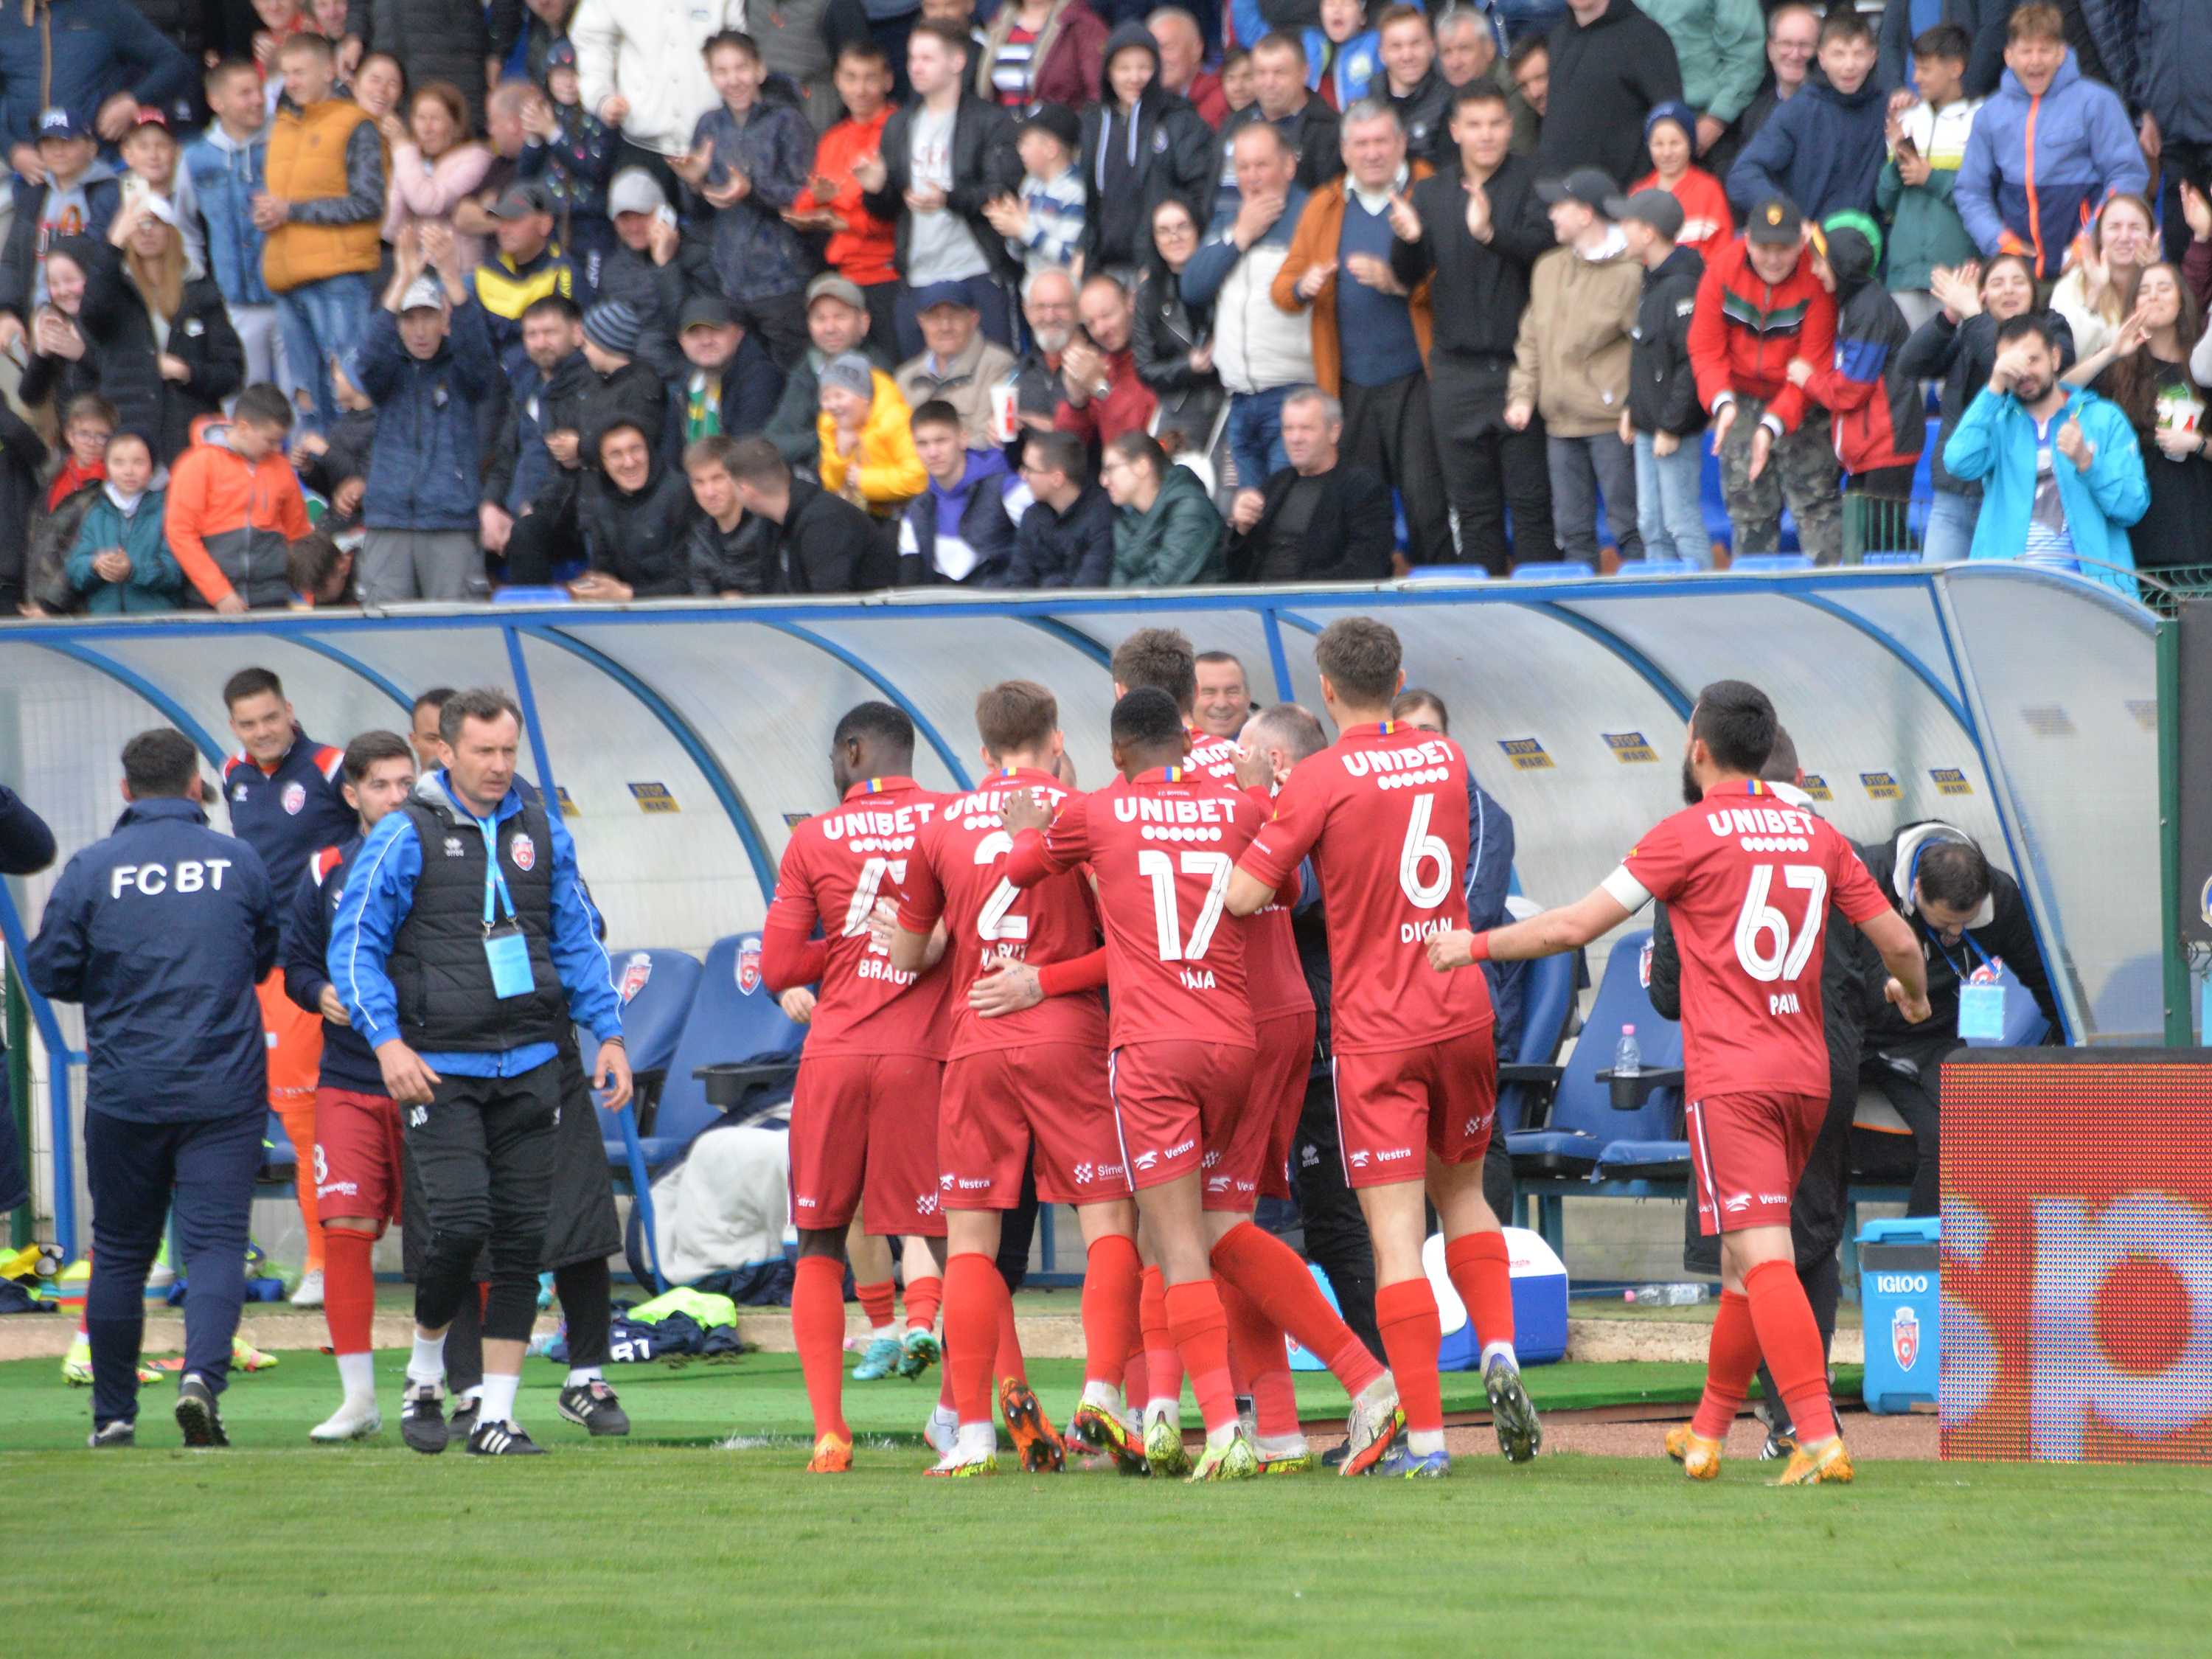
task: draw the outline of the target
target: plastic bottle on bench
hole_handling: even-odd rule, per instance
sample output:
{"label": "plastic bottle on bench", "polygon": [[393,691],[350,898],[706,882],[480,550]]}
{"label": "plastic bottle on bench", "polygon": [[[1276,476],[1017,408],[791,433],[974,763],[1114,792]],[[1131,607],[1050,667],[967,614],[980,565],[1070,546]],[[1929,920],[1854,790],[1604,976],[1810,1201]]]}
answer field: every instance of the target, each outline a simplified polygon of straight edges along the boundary
{"label": "plastic bottle on bench", "polygon": [[1642,1069],[1640,1050],[1635,1036],[1635,1027],[1632,1024],[1624,1024],[1615,1054],[1613,1072],[1616,1079],[1639,1076]]}
{"label": "plastic bottle on bench", "polygon": [[1624,1292],[1624,1301],[1638,1305],[1675,1306],[1692,1305],[1708,1299],[1708,1287],[1701,1283],[1650,1284]]}

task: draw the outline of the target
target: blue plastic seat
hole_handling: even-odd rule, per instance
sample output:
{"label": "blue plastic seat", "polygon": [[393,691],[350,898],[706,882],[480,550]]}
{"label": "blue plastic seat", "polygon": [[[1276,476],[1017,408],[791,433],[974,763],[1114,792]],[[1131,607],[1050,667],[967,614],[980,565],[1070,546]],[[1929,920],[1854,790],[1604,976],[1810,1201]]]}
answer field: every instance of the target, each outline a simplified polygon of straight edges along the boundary
{"label": "blue plastic seat", "polygon": [[495,591],[491,601],[496,605],[573,604],[573,597],[565,587],[545,586],[510,586]]}
{"label": "blue plastic seat", "polygon": [[1731,574],[1770,574],[1809,570],[1814,568],[1814,559],[1804,554],[1778,554],[1748,555],[1735,559],[1730,565]]}
{"label": "blue plastic seat", "polygon": [[1532,581],[1589,579],[1597,574],[1594,566],[1587,562],[1577,561],[1543,561],[1516,564],[1510,574],[1510,580]]}
{"label": "blue plastic seat", "polygon": [[1863,555],[1861,562],[1863,567],[1905,567],[1917,566],[1923,562],[1922,554],[1912,551],[1890,551],[1887,552],[1869,552]]}
{"label": "blue plastic seat", "polygon": [[1426,565],[1414,567],[1402,580],[1414,584],[1457,584],[1483,581],[1491,579],[1487,568],[1479,565]]}
{"label": "blue plastic seat", "polygon": [[1522,1030],[1516,1053],[1500,1059],[1498,1079],[1498,1133],[1509,1133],[1521,1127],[1532,1103],[1557,1083],[1560,1069],[1553,1063],[1567,1033],[1582,959],[1579,951],[1532,960],[1524,969]]}
{"label": "blue plastic seat", "polygon": [[1638,1110],[1617,1112],[1611,1104],[1611,1085],[1597,1074],[1610,1070],[1622,1026],[1633,1024],[1645,1072],[1675,1072],[1681,1066],[1680,1028],[1652,1010],[1648,992],[1650,929],[1624,933],[1615,944],[1575,1052],[1563,1069],[1545,1126],[1510,1132],[1505,1140],[1516,1176],[1582,1177],[1596,1171],[1617,1178],[1674,1178],[1687,1167],[1688,1145],[1674,1135],[1680,1097],[1679,1080],[1653,1088]]}
{"label": "blue plastic seat", "polygon": [[1702,568],[1688,560],[1681,559],[1646,559],[1624,561],[1614,574],[1620,576],[1639,576],[1698,574]]}
{"label": "blue plastic seat", "polygon": [[610,964],[622,1002],[625,1047],[633,1073],[640,1077],[665,1073],[670,1066],[704,970],[697,959],[686,952],[672,950],[642,949],[610,951]]}

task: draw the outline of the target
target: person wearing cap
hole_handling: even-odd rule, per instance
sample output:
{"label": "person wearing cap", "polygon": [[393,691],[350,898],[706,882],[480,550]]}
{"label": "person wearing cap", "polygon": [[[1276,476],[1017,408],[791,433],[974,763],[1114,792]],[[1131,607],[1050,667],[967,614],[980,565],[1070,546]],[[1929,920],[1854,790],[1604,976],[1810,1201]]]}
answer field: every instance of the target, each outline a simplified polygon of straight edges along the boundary
{"label": "person wearing cap", "polygon": [[1732,234],[1735,218],[1723,185],[1717,176],[1693,163],[1701,122],[1687,103],[1668,102],[1655,107],[1645,120],[1645,141],[1653,169],[1630,186],[1632,194],[1653,187],[1667,190],[1682,204],[1685,219],[1676,242],[1699,252],[1701,261],[1707,248]]}
{"label": "person wearing cap", "polygon": [[[829,234],[823,256],[830,270],[861,293],[876,342],[886,354],[895,348],[894,313],[900,280],[895,261],[896,224],[870,212],[854,169],[856,160],[878,153],[892,109],[889,101],[893,76],[884,51],[871,39],[845,43],[837,57],[834,84],[847,114],[823,133],[817,144],[811,177],[786,216],[793,225],[806,232]],[[812,301],[821,278],[807,289],[810,329]],[[811,434],[811,406],[810,400],[807,432]]]}
{"label": "person wearing cap", "polygon": [[1346,173],[1312,193],[1272,284],[1273,303],[1285,314],[1310,307],[1315,383],[1343,402],[1347,459],[1384,479],[1401,497],[1409,538],[1405,555],[1412,563],[1448,562],[1455,556],[1444,492],[1437,464],[1426,362],[1433,333],[1430,283],[1405,287],[1390,268],[1397,209],[1411,186],[1432,175],[1428,163],[1407,159],[1404,131],[1388,99],[1370,97],[1355,102],[1340,120]]}
{"label": "person wearing cap", "polygon": [[776,409],[785,390],[785,377],[753,333],[741,324],[730,303],[716,295],[697,295],[686,301],[678,319],[678,342],[690,371],[684,380],[671,384],[667,453],[678,457],[701,439],[716,435],[746,437],[762,431]]}
{"label": "person wearing cap", "polygon": [[670,380],[686,372],[674,337],[680,308],[689,297],[720,291],[711,249],[702,237],[684,235],[661,185],[651,172],[634,166],[617,173],[608,186],[608,210],[617,239],[612,251],[600,262],[592,291],[597,300],[619,300],[631,306],[642,319],[637,354]]}
{"label": "person wearing cap", "polygon": [[1730,201],[1741,210],[1773,195],[1787,198],[1815,222],[1842,210],[1872,213],[1887,149],[1887,95],[1873,77],[1877,49],[1872,25],[1852,7],[1835,6],[1822,20],[1816,57],[1821,76],[1810,77],[1802,93],[1784,103],[1742,150],[1729,171],[1727,184]]}
{"label": "person wearing cap", "polygon": [[365,534],[357,568],[360,600],[369,606],[417,599],[468,599],[483,575],[478,508],[482,495],[480,416],[505,386],[483,306],[464,287],[453,234],[443,226],[424,227],[419,251],[404,242],[395,251],[395,274],[356,352],[349,376],[378,407],[378,426],[362,507]]}
{"label": "person wearing cap", "polygon": [[1025,169],[1018,191],[986,204],[985,210],[994,227],[1006,237],[1008,247],[1023,259],[1026,272],[1068,269],[1083,243],[1089,192],[1076,163],[1080,143],[1080,124],[1073,112],[1063,106],[1047,104],[1024,120],[1016,143]]}
{"label": "person wearing cap", "polygon": [[927,345],[924,352],[897,368],[893,379],[909,408],[918,410],[927,402],[942,401],[951,404],[960,418],[965,448],[975,452],[996,451],[1009,435],[997,428],[993,402],[1001,389],[1010,387],[1018,369],[1012,352],[984,337],[966,284],[944,283],[915,295],[915,308]]}
{"label": "person wearing cap", "polygon": [[818,471],[823,488],[884,520],[894,517],[902,505],[925,489],[928,477],[914,445],[910,428],[911,410],[893,380],[856,352],[848,352],[824,363],[819,371]]}
{"label": "person wearing cap", "polygon": [[243,386],[244,350],[229,321],[220,289],[212,280],[193,274],[171,204],[159,196],[140,194],[118,210],[104,241],[86,244],[88,258],[78,324],[96,367],[102,394],[117,408],[118,428],[137,431],[147,439],[158,464],[171,465],[191,444],[191,422],[220,410],[223,401]]}
{"label": "person wearing cap", "polygon": [[1614,180],[1601,168],[1584,167],[1557,182],[1539,180],[1536,192],[1547,205],[1558,246],[1532,266],[1529,302],[1522,317],[1504,422],[1522,429],[1539,409],[1544,417],[1559,556],[1596,566],[1600,543],[1596,519],[1601,490],[1613,542],[1624,562],[1642,557],[1633,448],[1623,434],[1628,401],[1630,358],[1642,284],[1641,268],[1607,210],[1617,198]]}
{"label": "person wearing cap", "polygon": [[1411,218],[1393,211],[1392,270],[1409,291],[1428,282],[1434,332],[1429,360],[1432,422],[1442,483],[1453,513],[1457,558],[1503,576],[1510,565],[1506,514],[1510,506],[1515,542],[1528,558],[1547,558],[1555,544],[1542,416],[1516,432],[1504,419],[1521,316],[1528,306],[1530,265],[1555,245],[1530,161],[1510,151],[1513,128],[1509,100],[1491,79],[1477,77],[1455,94],[1449,128],[1456,154],[1438,174],[1414,184],[1409,194]]}
{"label": "person wearing cap", "polygon": [[467,284],[483,315],[501,361],[511,374],[524,363],[520,319],[529,306],[548,294],[557,293],[576,299],[583,289],[573,261],[554,240],[556,205],[544,183],[520,182],[504,190],[489,210],[495,224],[495,245],[468,274]]}
{"label": "person wearing cap", "polygon": [[607,216],[606,189],[613,169],[618,135],[581,106],[577,88],[574,47],[565,37],[551,44],[538,77],[545,95],[526,102],[520,112],[526,143],[515,162],[520,179],[541,183],[560,220],[563,243],[580,266],[587,285],[595,278],[598,264],[614,246],[614,234]]}
{"label": "person wearing cap", "polygon": [[98,158],[96,138],[68,108],[56,106],[44,112],[38,126],[38,166],[31,174],[19,173],[14,180],[14,216],[0,254],[0,352],[15,351],[23,342],[29,320],[47,299],[43,257],[56,238],[68,236],[105,237],[121,201],[120,185],[112,169]]}
{"label": "person wearing cap", "polygon": [[[1794,359],[1787,370],[1790,381],[1831,412],[1836,459],[1850,476],[1849,493],[1895,504],[1881,520],[1863,526],[1863,535],[1890,530],[1901,538],[1917,463],[1925,441],[1926,409],[1918,376],[1908,371],[1903,353],[1911,333],[1902,311],[1879,279],[1884,248],[1881,229],[1869,215],[1850,211],[1831,216],[1813,245],[1814,275],[1834,296],[1838,307],[1836,349],[1831,357],[1818,363]],[[1899,539],[1862,543],[1876,548],[1905,544]]]}
{"label": "person wearing cap", "polygon": [[1633,337],[1627,409],[1622,415],[1621,436],[1634,446],[1638,526],[1646,560],[1682,559],[1702,569],[1710,564],[1710,545],[1701,507],[1702,434],[1707,422],[1689,358],[1688,334],[1705,261],[1694,249],[1678,243],[1686,222],[1681,200],[1663,187],[1646,186],[1608,206],[1644,272]]}
{"label": "person wearing cap", "polygon": [[861,289],[845,277],[834,272],[816,276],[805,293],[811,344],[805,356],[787,372],[781,397],[764,433],[792,466],[811,475],[819,464],[819,370],[828,361],[849,352],[861,352],[876,369],[889,372],[893,366],[872,334],[870,308]]}
{"label": "person wearing cap", "polygon": [[[1759,93],[1765,72],[1765,13],[1759,0],[1638,0],[1644,11],[1667,33],[1674,45],[1682,82],[1680,105],[1692,112],[1688,135],[1692,157],[1708,154]],[[1697,217],[1696,209],[1685,205],[1691,219]]]}
{"label": "person wearing cap", "polygon": [[206,270],[206,246],[192,179],[179,167],[181,151],[166,116],[157,108],[143,108],[118,146],[126,169],[120,180],[125,196],[147,191],[166,198],[175,210],[176,222],[193,266]]}
{"label": "person wearing cap", "polygon": [[806,347],[804,291],[818,263],[785,215],[808,184],[815,150],[816,131],[803,112],[784,103],[763,100],[766,69],[753,38],[732,28],[710,37],[702,50],[721,104],[699,118],[690,152],[670,161],[696,201],[712,212],[710,239],[721,291],[781,367],[796,362]]}
{"label": "person wearing cap", "polygon": [[85,133],[110,141],[119,140],[143,106],[168,107],[193,96],[194,61],[148,21],[142,8],[125,0],[48,0],[34,7],[0,6],[0,112],[12,167],[20,178],[36,177],[35,150],[44,111],[56,106],[71,110]]}
{"label": "person wearing cap", "polygon": [[1561,18],[1548,36],[1547,88],[1535,161],[1540,174],[1556,179],[1579,167],[1593,167],[1611,175],[1619,188],[1644,169],[1643,124],[1651,107],[1682,97],[1682,76],[1675,48],[1666,30],[1632,0],[1567,0],[1568,15]]}
{"label": "person wearing cap", "polygon": [[1802,549],[1822,564],[1841,557],[1840,508],[1828,413],[1790,380],[1790,363],[1827,364],[1836,343],[1836,303],[1814,272],[1802,218],[1792,203],[1775,198],[1753,205],[1743,234],[1711,252],[1697,296],[1688,343],[1700,401],[1712,417],[1712,447],[1719,459],[1735,556],[1774,553],[1779,548],[1779,517],[1785,499],[1795,518]]}
{"label": "person wearing cap", "polygon": [[[586,459],[596,453],[599,434],[617,418],[630,418],[645,432],[653,448],[660,447],[665,420],[665,398],[660,373],[635,356],[644,321],[635,309],[622,301],[601,301],[584,312],[581,348],[592,371],[592,380],[585,390],[574,441],[565,447],[572,456],[579,451]],[[560,459],[562,447],[554,446]]]}
{"label": "person wearing cap", "polygon": [[1116,27],[1108,40],[1100,101],[1085,111],[1081,120],[1080,169],[1090,194],[1081,246],[1086,272],[1138,266],[1150,250],[1152,212],[1170,197],[1183,201],[1196,224],[1210,220],[1218,180],[1213,157],[1214,134],[1184,99],[1160,87],[1158,46],[1140,22],[1129,21]]}

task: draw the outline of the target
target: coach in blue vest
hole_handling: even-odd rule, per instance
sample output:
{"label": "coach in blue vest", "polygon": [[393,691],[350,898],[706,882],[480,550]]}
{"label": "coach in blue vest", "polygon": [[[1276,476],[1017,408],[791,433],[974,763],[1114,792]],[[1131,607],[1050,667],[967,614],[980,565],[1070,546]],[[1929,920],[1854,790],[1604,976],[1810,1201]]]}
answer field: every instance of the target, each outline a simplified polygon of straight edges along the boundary
{"label": "coach in blue vest", "polygon": [[478,1455],[538,1452],[512,1417],[522,1359],[534,1320],[562,1091],[558,1043],[569,1021],[591,1030],[599,1043],[595,1074],[611,1110],[627,1103],[632,1085],[622,1040],[620,1006],[568,833],[515,784],[520,713],[502,690],[480,689],[455,694],[440,712],[440,770],[423,779],[407,804],[380,819],[358,853],[331,930],[326,966],[353,1024],[375,1051],[388,1095],[403,1108],[410,1178],[420,1185],[433,1232],[417,1277],[415,1340],[402,1415],[403,1437],[419,1452],[441,1451],[447,1441],[442,1387],[445,1335],[472,1282],[477,1254],[489,1244],[492,1276],[483,1317],[484,1376],[478,1416],[465,1448]]}
{"label": "coach in blue vest", "polygon": [[94,1371],[94,1449],[133,1443],[145,1284],[173,1204],[188,1292],[185,1353],[175,1412],[187,1445],[227,1444],[216,1401],[225,1386],[244,1291],[244,1258],[267,1108],[265,1048],[255,986],[276,962],[279,914],[262,860],[249,845],[208,826],[197,752],[181,732],[159,728],[132,738],[122,752],[125,808],[112,836],[74,856],[54,887],[27,963],[29,980],[47,998],[83,1004],[88,1065],[84,1152],[93,1206],[94,1265],[85,1313]]}

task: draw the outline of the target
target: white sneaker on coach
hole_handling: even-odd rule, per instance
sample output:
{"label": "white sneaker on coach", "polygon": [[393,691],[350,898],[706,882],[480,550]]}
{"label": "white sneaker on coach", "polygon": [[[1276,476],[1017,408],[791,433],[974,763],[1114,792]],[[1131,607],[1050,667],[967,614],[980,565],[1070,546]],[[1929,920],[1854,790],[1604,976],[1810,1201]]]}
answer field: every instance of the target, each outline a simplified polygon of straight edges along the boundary
{"label": "white sneaker on coach", "polygon": [[322,1307],[325,1302],[325,1278],[323,1270],[316,1269],[304,1274],[296,1290],[289,1299],[291,1305],[301,1308]]}
{"label": "white sneaker on coach", "polygon": [[363,1438],[381,1431],[381,1415],[374,1395],[360,1399],[348,1399],[331,1417],[309,1431],[310,1440],[324,1443],[340,1443]]}

